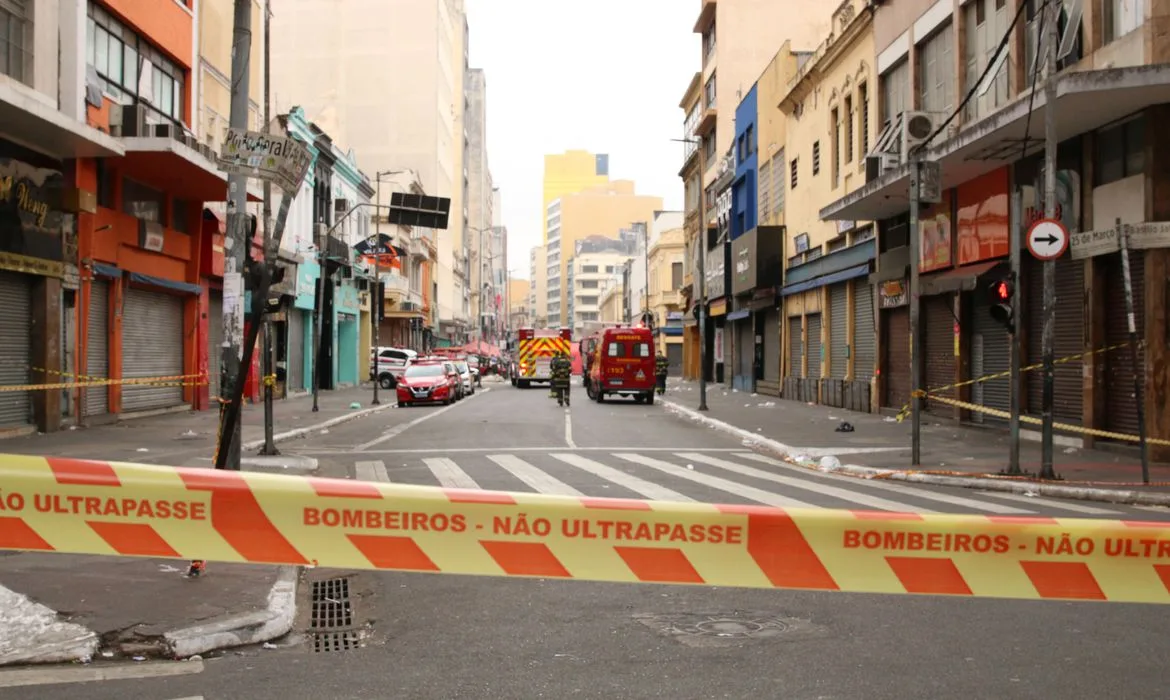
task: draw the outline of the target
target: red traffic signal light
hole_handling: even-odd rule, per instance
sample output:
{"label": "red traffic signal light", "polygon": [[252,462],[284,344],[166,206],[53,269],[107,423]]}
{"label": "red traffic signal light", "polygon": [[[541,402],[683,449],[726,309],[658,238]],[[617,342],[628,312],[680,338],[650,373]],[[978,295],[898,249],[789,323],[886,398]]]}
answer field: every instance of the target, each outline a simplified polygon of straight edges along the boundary
{"label": "red traffic signal light", "polygon": [[1011,302],[1014,292],[1014,287],[1010,277],[993,282],[989,289],[990,314],[993,319],[1002,325],[1009,334],[1015,334],[1014,315]]}
{"label": "red traffic signal light", "polygon": [[998,281],[993,288],[993,293],[999,301],[1008,301],[1011,296],[1010,284],[1006,281]]}

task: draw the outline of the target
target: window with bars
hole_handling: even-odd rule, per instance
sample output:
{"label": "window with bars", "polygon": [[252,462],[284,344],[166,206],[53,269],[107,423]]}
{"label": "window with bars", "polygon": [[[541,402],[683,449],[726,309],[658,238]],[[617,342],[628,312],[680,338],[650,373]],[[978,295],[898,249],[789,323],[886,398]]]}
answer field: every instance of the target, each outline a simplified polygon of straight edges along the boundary
{"label": "window with bars", "polygon": [[818,140],[812,144],[812,174],[814,177],[820,173],[820,141]]}
{"label": "window with bars", "polygon": [[31,86],[33,69],[33,28],[32,3],[28,0],[0,0],[0,73]]}
{"label": "window with bars", "polygon": [[858,94],[860,110],[858,122],[860,134],[860,151],[862,156],[868,155],[870,149],[869,136],[869,94],[868,83],[863,82],[858,85]]}
{"label": "window with bars", "polygon": [[953,106],[954,98],[955,66],[953,58],[954,36],[953,25],[948,22],[945,26],[938,30],[921,44],[918,50],[919,70],[919,91],[921,108],[926,111],[949,113]]}
{"label": "window with bars", "polygon": [[[841,129],[840,110],[834,107],[831,111],[831,117],[832,141],[830,145],[831,149],[831,176],[832,188],[838,188],[840,180],[841,138]],[[814,175],[818,166],[817,157],[817,144],[814,143]]]}
{"label": "window with bars", "polygon": [[758,218],[760,223],[765,222],[769,216],[770,206],[771,162],[767,161],[759,165],[757,190],[758,198]]}
{"label": "window with bars", "polygon": [[790,188],[795,190],[798,184],[798,157],[790,161]]}
{"label": "window with bars", "polygon": [[771,161],[772,179],[771,195],[772,213],[777,216],[781,215],[784,211],[785,197],[785,184],[784,180],[785,170],[785,149],[781,148],[774,156]]}
{"label": "window with bars", "polygon": [[848,164],[852,162],[854,153],[854,108],[852,95],[846,95],[844,102],[845,125],[844,128],[844,163]]}
{"label": "window with bars", "polygon": [[[160,117],[177,122],[183,122],[185,71],[140,37],[101,8],[90,3],[86,37],[87,65],[95,69],[102,83],[104,92],[117,103],[124,105],[143,104]],[[0,0],[1,4],[12,0]]]}

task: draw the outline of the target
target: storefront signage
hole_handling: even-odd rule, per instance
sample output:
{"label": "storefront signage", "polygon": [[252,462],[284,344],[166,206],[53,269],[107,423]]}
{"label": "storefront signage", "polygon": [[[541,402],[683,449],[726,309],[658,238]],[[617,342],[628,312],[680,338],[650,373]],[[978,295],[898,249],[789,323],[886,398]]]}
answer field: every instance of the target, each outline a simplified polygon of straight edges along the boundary
{"label": "storefront signage", "polygon": [[771,287],[778,284],[782,275],[781,256],[785,228],[773,226],[761,226],[746,232],[731,242],[731,294],[740,295],[749,293],[758,287]]}
{"label": "storefront signage", "polygon": [[356,288],[347,284],[337,286],[335,295],[336,308],[339,313],[344,313],[356,315],[360,310],[360,305]]}
{"label": "storefront signage", "polygon": [[714,250],[708,251],[704,270],[706,282],[704,291],[708,299],[726,296],[726,284],[725,251],[723,245],[718,245]]}
{"label": "storefront signage", "polygon": [[294,138],[238,129],[229,129],[216,162],[225,172],[254,178],[274,183],[286,192],[294,194],[298,191],[312,161],[312,155],[306,147]]}
{"label": "storefront signage", "polygon": [[753,229],[746,232],[731,243],[731,267],[732,293],[737,295],[752,291],[755,287],[756,245],[758,238],[757,229]]}
{"label": "storefront signage", "polygon": [[54,277],[62,277],[64,273],[64,264],[58,261],[53,261],[0,251],[0,269],[3,269],[26,274],[31,274]]}
{"label": "storefront signage", "polygon": [[920,272],[927,272],[947,268],[953,265],[951,246],[952,239],[950,193],[943,195],[941,203],[925,208],[919,219],[919,228],[921,240],[921,246],[919,266]]}
{"label": "storefront signage", "polygon": [[713,359],[714,363],[721,364],[724,362],[724,328],[714,328]]}
{"label": "storefront signage", "polygon": [[145,250],[155,252],[162,252],[164,248],[165,238],[164,229],[162,225],[156,222],[139,219],[139,247]]}
{"label": "storefront signage", "polygon": [[315,263],[307,263],[299,263],[297,267],[294,305],[298,308],[305,309],[314,309],[316,304],[315,294],[316,290],[316,282],[320,275],[320,267]]}
{"label": "storefront signage", "polygon": [[962,265],[1003,257],[1009,255],[1009,168],[1005,166],[959,185],[955,192],[957,201],[955,226],[958,243],[958,264]]}
{"label": "storefront signage", "polygon": [[897,308],[908,304],[909,296],[909,284],[907,279],[883,282],[878,285],[879,293],[879,306],[883,309],[888,309]]}
{"label": "storefront signage", "polygon": [[[0,252],[10,253],[16,256],[60,262],[64,259],[62,233],[64,219],[60,204],[63,180],[60,171],[36,168],[19,160],[0,158]],[[34,274],[62,275],[58,265],[55,273],[43,272]]]}

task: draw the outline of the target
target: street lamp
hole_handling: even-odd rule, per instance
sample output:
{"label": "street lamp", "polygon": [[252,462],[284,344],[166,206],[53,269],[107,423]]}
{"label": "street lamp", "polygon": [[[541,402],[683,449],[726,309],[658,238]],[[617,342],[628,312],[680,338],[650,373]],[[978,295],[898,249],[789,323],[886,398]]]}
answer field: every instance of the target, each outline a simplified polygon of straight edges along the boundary
{"label": "street lamp", "polygon": [[698,316],[700,339],[699,348],[700,370],[700,394],[698,411],[707,411],[705,366],[706,324],[707,307],[705,277],[705,260],[707,252],[707,233],[705,205],[705,192],[702,186],[703,176],[706,168],[704,147],[701,140],[689,139],[670,139],[673,141],[697,145],[699,161],[699,234],[696,241],[701,245],[698,258],[699,270],[698,288],[699,310]]}
{"label": "street lamp", "polygon": [[[385,299],[383,290],[381,286],[380,269],[381,254],[380,251],[374,256],[374,275],[377,297],[377,309],[371,304],[371,313],[373,329],[373,345],[374,349],[373,366],[373,394],[372,405],[380,405],[379,395],[380,377],[379,367],[380,351],[380,318],[384,309]],[[380,209],[382,204],[381,199],[380,185],[384,176],[400,174],[414,171],[408,169],[380,171],[375,174],[376,192],[377,203]],[[380,225],[382,216],[380,211],[376,211],[375,218],[375,233],[378,244],[376,251],[380,249],[381,243]]]}

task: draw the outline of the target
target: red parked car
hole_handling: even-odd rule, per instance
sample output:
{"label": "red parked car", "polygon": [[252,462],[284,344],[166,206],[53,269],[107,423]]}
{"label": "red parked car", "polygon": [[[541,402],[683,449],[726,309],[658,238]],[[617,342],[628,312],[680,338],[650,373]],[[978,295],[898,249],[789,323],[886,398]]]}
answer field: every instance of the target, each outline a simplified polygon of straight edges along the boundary
{"label": "red parked car", "polygon": [[456,398],[456,389],[461,381],[458,372],[450,362],[424,362],[408,366],[397,385],[397,402],[400,407],[424,403],[440,403],[449,406]]}

